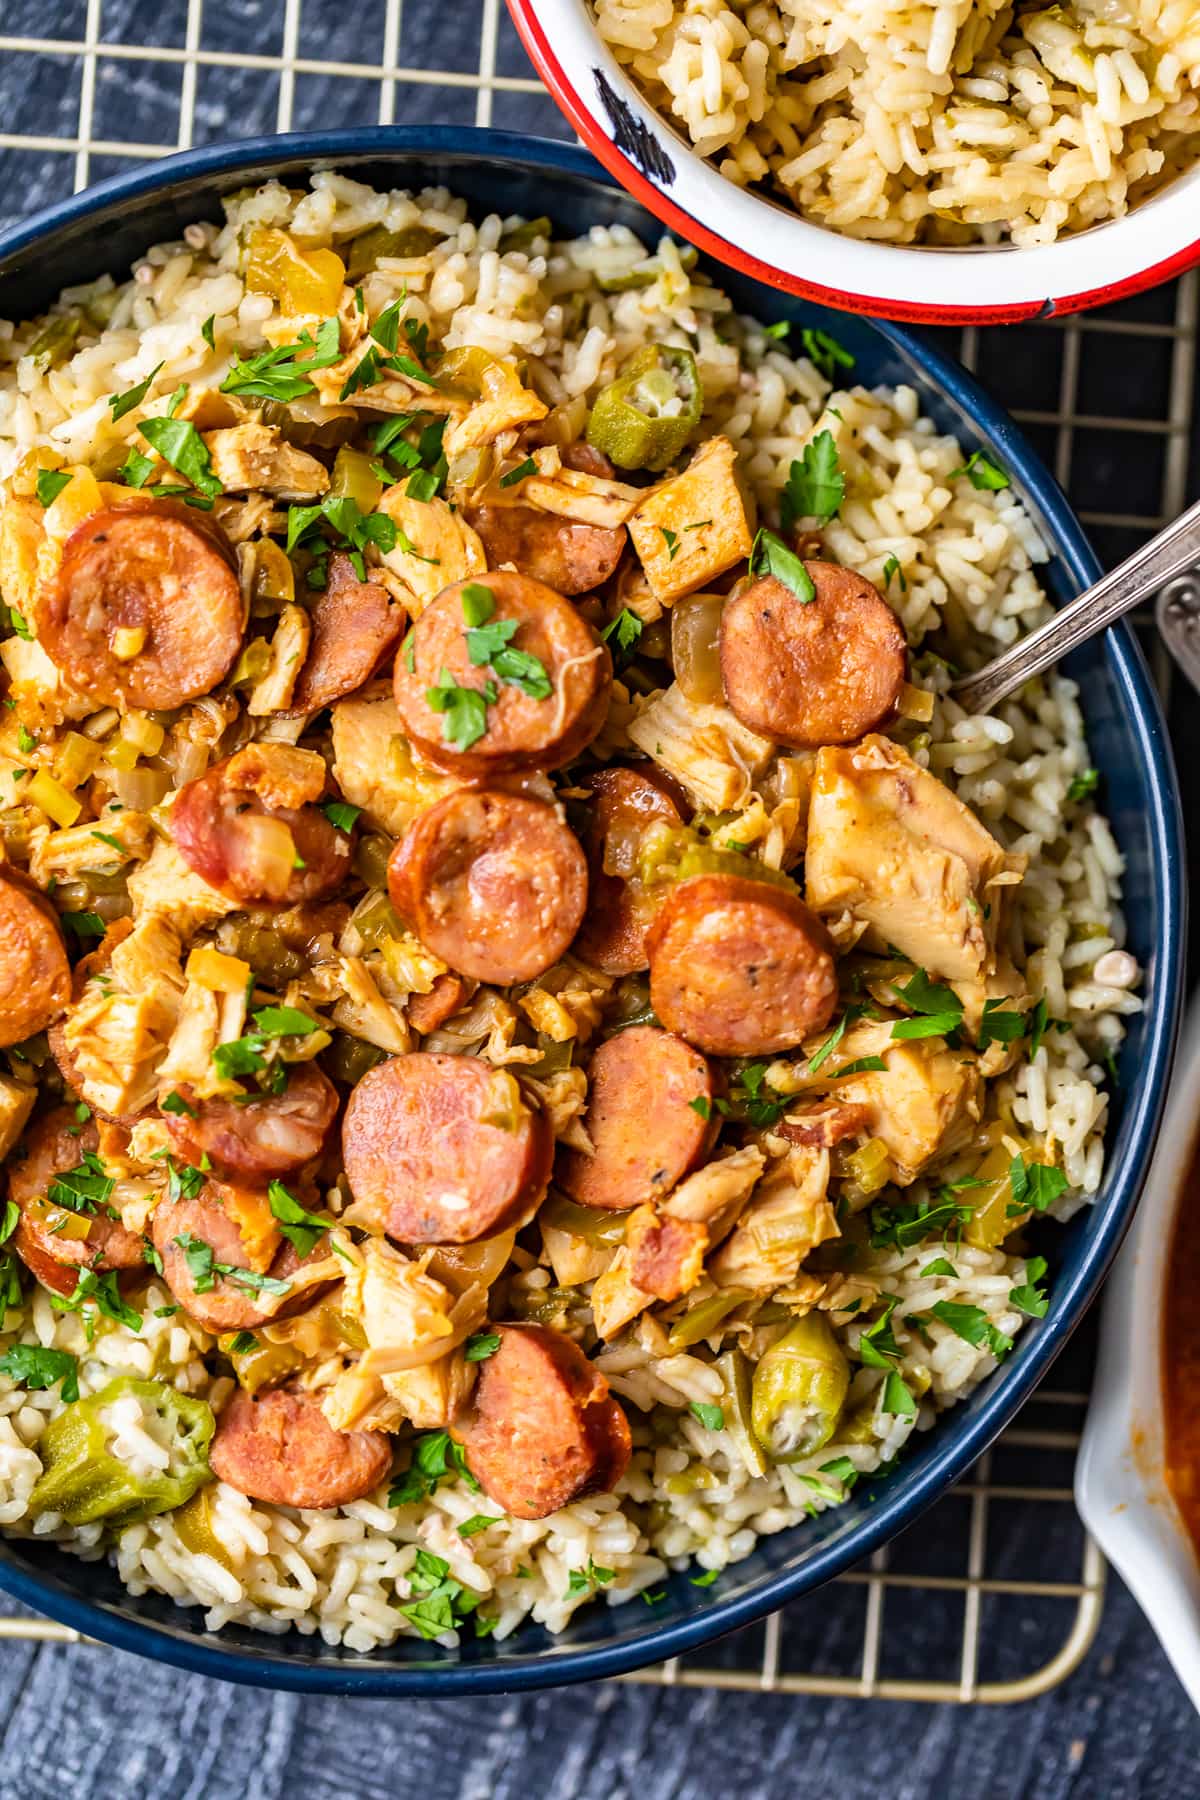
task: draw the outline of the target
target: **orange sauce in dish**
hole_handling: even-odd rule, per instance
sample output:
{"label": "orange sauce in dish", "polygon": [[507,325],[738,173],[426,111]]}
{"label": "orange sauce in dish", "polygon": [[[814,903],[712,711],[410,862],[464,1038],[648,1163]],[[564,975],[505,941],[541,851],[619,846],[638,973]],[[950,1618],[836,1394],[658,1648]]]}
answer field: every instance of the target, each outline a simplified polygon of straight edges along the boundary
{"label": "orange sauce in dish", "polygon": [[1193,1147],[1188,1174],[1183,1183],[1173,1226],[1166,1284],[1162,1348],[1165,1457],[1165,1480],[1194,1544],[1200,1551],[1200,1140]]}

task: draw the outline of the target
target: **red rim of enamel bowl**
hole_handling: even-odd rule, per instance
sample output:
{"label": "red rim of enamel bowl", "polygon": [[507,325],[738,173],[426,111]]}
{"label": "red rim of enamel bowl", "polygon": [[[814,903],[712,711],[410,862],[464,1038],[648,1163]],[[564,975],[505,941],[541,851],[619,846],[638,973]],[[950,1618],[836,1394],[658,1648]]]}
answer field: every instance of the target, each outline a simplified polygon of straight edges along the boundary
{"label": "red rim of enamel bowl", "polygon": [[929,325],[1001,324],[1066,314],[1115,303],[1177,277],[1200,262],[1200,238],[1157,263],[1113,283],[1054,299],[1018,302],[1000,306],[949,306],[885,299],[832,288],[785,273],[732,244],[692,216],[655,186],[613,142],[584,104],[559,61],[536,15],[536,0],[507,0],[509,11],[525,49],[563,114],[589,149],[622,186],[666,224],[713,257],[764,284],[820,303],[836,310]]}

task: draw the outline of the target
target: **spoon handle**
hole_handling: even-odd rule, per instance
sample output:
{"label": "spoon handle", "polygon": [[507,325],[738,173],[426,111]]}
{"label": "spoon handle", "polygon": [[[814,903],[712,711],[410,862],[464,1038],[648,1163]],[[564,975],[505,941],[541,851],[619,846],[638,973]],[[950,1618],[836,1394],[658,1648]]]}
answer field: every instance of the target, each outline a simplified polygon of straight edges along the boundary
{"label": "spoon handle", "polygon": [[1100,632],[1140,602],[1152,596],[1172,578],[1200,563],[1200,500],[1136,552],[1081,595],[1057,611],[1051,619],[976,672],[953,681],[951,693],[969,713],[986,713],[1025,682],[1062,659],[1068,652]]}

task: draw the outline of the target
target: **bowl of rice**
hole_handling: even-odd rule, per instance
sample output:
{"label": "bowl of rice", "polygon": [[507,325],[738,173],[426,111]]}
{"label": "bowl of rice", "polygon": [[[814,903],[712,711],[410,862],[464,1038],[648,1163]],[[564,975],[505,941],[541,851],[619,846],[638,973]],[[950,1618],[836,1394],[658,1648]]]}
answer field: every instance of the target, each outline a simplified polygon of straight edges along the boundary
{"label": "bowl of rice", "polygon": [[1191,0],[1130,0],[1042,7],[978,0],[896,6],[877,0],[825,7],[789,0],[511,0],[510,9],[536,67],[585,143],[635,196],[691,242],[762,281],[841,309],[930,323],[996,323],[1107,304],[1181,273],[1200,257],[1197,210],[1200,199],[1200,16]]}
{"label": "bowl of rice", "polygon": [[[289,137],[195,150],[102,185],[14,227],[0,241],[0,316],[0,369],[0,483],[6,500],[35,463],[59,502],[63,468],[107,467],[145,425],[178,456],[189,400],[287,356],[272,308],[245,280],[255,232],[288,233],[311,271],[358,269],[367,317],[413,307],[410,346],[424,360],[474,347],[512,364],[561,418],[581,418],[627,357],[657,343],[695,364],[705,401],[694,430],[728,447],[743,503],[779,527],[779,493],[835,445],[843,492],[818,531],[823,555],[885,588],[913,659],[907,717],[894,722],[915,783],[938,781],[1024,871],[1007,945],[1020,961],[1028,1020],[994,1010],[984,1133],[1003,1161],[1015,1142],[1041,1148],[998,1181],[1000,1225],[988,1236],[943,1227],[968,1218],[974,1175],[877,1194],[861,1277],[884,1307],[865,1327],[838,1276],[800,1273],[804,1307],[834,1292],[824,1331],[856,1365],[846,1428],[805,1460],[768,1463],[736,1422],[717,1362],[729,1307],[671,1345],[668,1315],[599,1336],[587,1276],[564,1297],[535,1251],[518,1250],[505,1306],[532,1320],[549,1300],[628,1418],[633,1452],[618,1480],[541,1516],[481,1516],[480,1488],[443,1433],[401,1431],[404,1467],[360,1499],[312,1508],[252,1499],[222,1478],[204,1487],[203,1523],[160,1505],[106,1529],[36,1504],[49,1446],[69,1444],[69,1406],[101,1407],[105,1452],[133,1480],[173,1479],[160,1427],[166,1390],[210,1431],[234,1389],[223,1348],[180,1309],[151,1256],[128,1287],[95,1311],[95,1276],[65,1305],[8,1266],[0,1347],[0,1586],[19,1600],[97,1639],[207,1675],[301,1691],[399,1695],[492,1692],[615,1675],[691,1649],[801,1596],[873,1552],[962,1476],[1032,1391],[1095,1295],[1132,1215],[1156,1133],[1173,1055],[1183,960],[1183,878],[1176,782],[1155,693],[1131,633],[1120,626],[986,717],[966,717],[949,692],[948,658],[980,663],[1096,578],[1099,567],[1062,495],[1011,422],[966,373],[898,328],[842,317],[690,258],[580,150],[498,132],[415,126]],[[740,836],[779,856],[760,797],[743,793],[718,706],[699,735],[639,727],[668,691],[627,677],[604,730],[684,783],[732,778]],[[500,1065],[531,1036],[499,995],[484,1029]],[[914,1055],[940,1030],[936,987],[910,1005]],[[369,1040],[390,1003],[381,987],[375,1012],[336,1011]],[[1029,1235],[1006,1245],[1004,1180]],[[45,904],[74,907],[70,880],[50,883]],[[773,1091],[742,1073],[744,1109]],[[352,799],[354,756],[342,754],[340,782]],[[385,246],[417,230],[397,264]],[[31,1079],[9,1060],[5,1091]],[[56,839],[38,827],[39,869]],[[337,985],[308,1004],[340,1008]],[[139,883],[153,919],[165,899]]]}

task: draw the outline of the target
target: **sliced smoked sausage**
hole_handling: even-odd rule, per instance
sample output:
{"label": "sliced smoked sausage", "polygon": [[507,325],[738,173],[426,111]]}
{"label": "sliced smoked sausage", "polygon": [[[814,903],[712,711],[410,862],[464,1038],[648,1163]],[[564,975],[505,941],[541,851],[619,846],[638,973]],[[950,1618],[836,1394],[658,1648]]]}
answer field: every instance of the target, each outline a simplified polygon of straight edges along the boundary
{"label": "sliced smoked sausage", "polygon": [[343,1120],[343,1163],[356,1203],[356,1218],[402,1243],[466,1243],[493,1235],[513,1223],[544,1194],[553,1154],[553,1139],[545,1116],[522,1105],[511,1115],[511,1078],[477,1057],[416,1052],[396,1056],[370,1070],[352,1091]]}
{"label": "sliced smoked sausage", "polygon": [[0,1042],[0,1048],[16,1044],[47,1028],[67,1003],[71,990],[71,973],[55,911],[32,886],[7,874],[0,874]]}
{"label": "sliced smoked sausage", "polygon": [[306,1509],[327,1509],[350,1503],[371,1493],[389,1474],[393,1457],[391,1438],[382,1432],[338,1431],[324,1418],[319,1395],[280,1387],[254,1396],[238,1388],[222,1411],[210,1446],[209,1464],[217,1477],[253,1500]]}
{"label": "sliced smoked sausage", "polygon": [[168,829],[184,862],[209,885],[242,904],[260,903],[291,907],[324,896],[340,885],[351,869],[353,835],[334,826],[317,804],[326,787],[326,768],[320,755],[290,746],[268,742],[250,745],[181,788],[169,815]]}
{"label": "sliced smoked sausage", "polygon": [[593,795],[584,839],[589,871],[589,906],[574,949],[581,958],[608,974],[623,975],[643,970],[649,965],[644,939],[657,904],[636,879],[637,860],[643,834],[652,823],[682,824],[681,810],[664,780],[647,768],[609,767],[591,774],[583,784]]}
{"label": "sliced smoked sausage", "polygon": [[632,1450],[628,1421],[604,1378],[572,1340],[549,1327],[533,1324],[501,1324],[488,1327],[500,1336],[500,1347],[479,1364],[479,1377],[469,1412],[452,1426],[452,1434],[464,1447],[468,1466],[487,1494],[515,1518],[543,1518],[589,1493],[612,1491],[626,1471]]}
{"label": "sliced smoked sausage", "polygon": [[[81,1267],[100,1271],[145,1269],[144,1239],[128,1231],[101,1200],[77,1199],[74,1206],[63,1206],[48,1196],[54,1180],[80,1168],[93,1185],[96,1173],[84,1165],[85,1152],[96,1153],[99,1139],[94,1122],[78,1123],[73,1107],[62,1106],[42,1116],[25,1136],[25,1158],[9,1160],[9,1194],[21,1214],[12,1242],[20,1258],[42,1284],[65,1297],[74,1294]],[[56,1191],[60,1200],[65,1198],[69,1187]]]}
{"label": "sliced smoked sausage", "polygon": [[294,686],[287,716],[307,715],[319,711],[363,686],[396,645],[406,620],[404,612],[377,583],[359,581],[349,557],[339,553],[330,558],[327,588],[315,598],[309,610],[311,634],[307,655]]}
{"label": "sliced smoked sausage", "polygon": [[235,567],[217,527],[177,517],[174,507],[98,511],[77,527],[66,540],[58,572],[45,589],[38,610],[38,641],[72,686],[87,694],[95,704],[149,709],[172,709],[206,694],[224,677],[238,655],[243,631],[243,603]]}
{"label": "sliced smoked sausage", "polygon": [[411,923],[427,948],[463,975],[499,986],[528,981],[544,973],[566,952],[582,920],[587,900],[587,867],[580,845],[553,805],[504,791],[461,789],[424,811],[390,855],[387,888],[394,908]]}
{"label": "sliced smoked sausage", "polygon": [[194,1165],[209,1166],[218,1177],[262,1185],[295,1172],[320,1154],[338,1108],[337,1089],[312,1062],[289,1067],[287,1088],[279,1095],[253,1095],[242,1102],[218,1097],[199,1099],[188,1085],[178,1088],[179,1098],[190,1111],[165,1114],[163,1119],[175,1149]]}
{"label": "sliced smoked sausage", "polygon": [[706,1058],[682,1038],[651,1026],[637,1026],[609,1038],[597,1048],[588,1066],[589,1102],[583,1123],[594,1147],[594,1154],[563,1148],[558,1157],[557,1180],[577,1203],[604,1210],[623,1210],[661,1199],[704,1158],[720,1122],[713,1104],[713,1079]]}
{"label": "sliced smoked sausage", "polygon": [[[163,1278],[175,1298],[198,1323],[214,1334],[253,1328],[272,1320],[284,1319],[312,1305],[326,1289],[323,1285],[306,1285],[290,1297],[272,1294],[261,1286],[254,1265],[259,1259],[243,1237],[234,1207],[221,1204],[221,1184],[208,1182],[196,1197],[161,1200],[152,1218],[152,1238],[163,1264]],[[327,1253],[327,1240],[321,1238],[303,1260],[288,1240],[276,1252],[266,1272],[269,1281],[289,1281],[303,1263],[323,1260]],[[217,1265],[236,1271],[247,1271],[246,1276],[220,1272]]]}
{"label": "sliced smoked sausage", "polygon": [[664,1026],[716,1056],[763,1055],[794,1047],[807,1035],[826,1026],[836,1006],[838,989],[832,942],[824,925],[799,897],[772,883],[721,874],[688,879],[671,889],[648,935],[651,1005]]}
{"label": "sliced smoked sausage", "polygon": [[871,582],[854,571],[828,562],[810,561],[804,564],[816,593],[807,604],[775,577],[760,578],[724,607],[720,632],[721,674],[728,705],[743,724],[778,743],[801,749],[853,742],[891,717],[906,678],[907,652],[904,631],[891,608]]}
{"label": "sliced smoked sausage", "polygon": [[[606,715],[613,671],[608,649],[572,604],[551,588],[524,575],[500,571],[446,588],[424,611],[411,630],[395,661],[395,696],[405,731],[419,751],[440,766],[462,774],[484,776],[498,772],[558,769],[572,760],[594,738]],[[464,687],[484,696],[474,719],[455,694]],[[492,629],[484,639],[467,618],[482,619]],[[542,678],[552,685],[549,695],[535,697]],[[489,658],[488,644],[497,645],[498,668]]]}
{"label": "sliced smoked sausage", "polygon": [[[523,573],[567,596],[588,593],[603,584],[615,571],[627,546],[628,534],[625,526],[607,527],[572,520],[521,503],[519,486],[508,503],[502,500],[464,509],[464,515],[479,535],[492,568],[511,562]],[[607,458],[584,443],[562,448],[561,459],[565,468],[601,479],[613,479],[614,468]]]}

